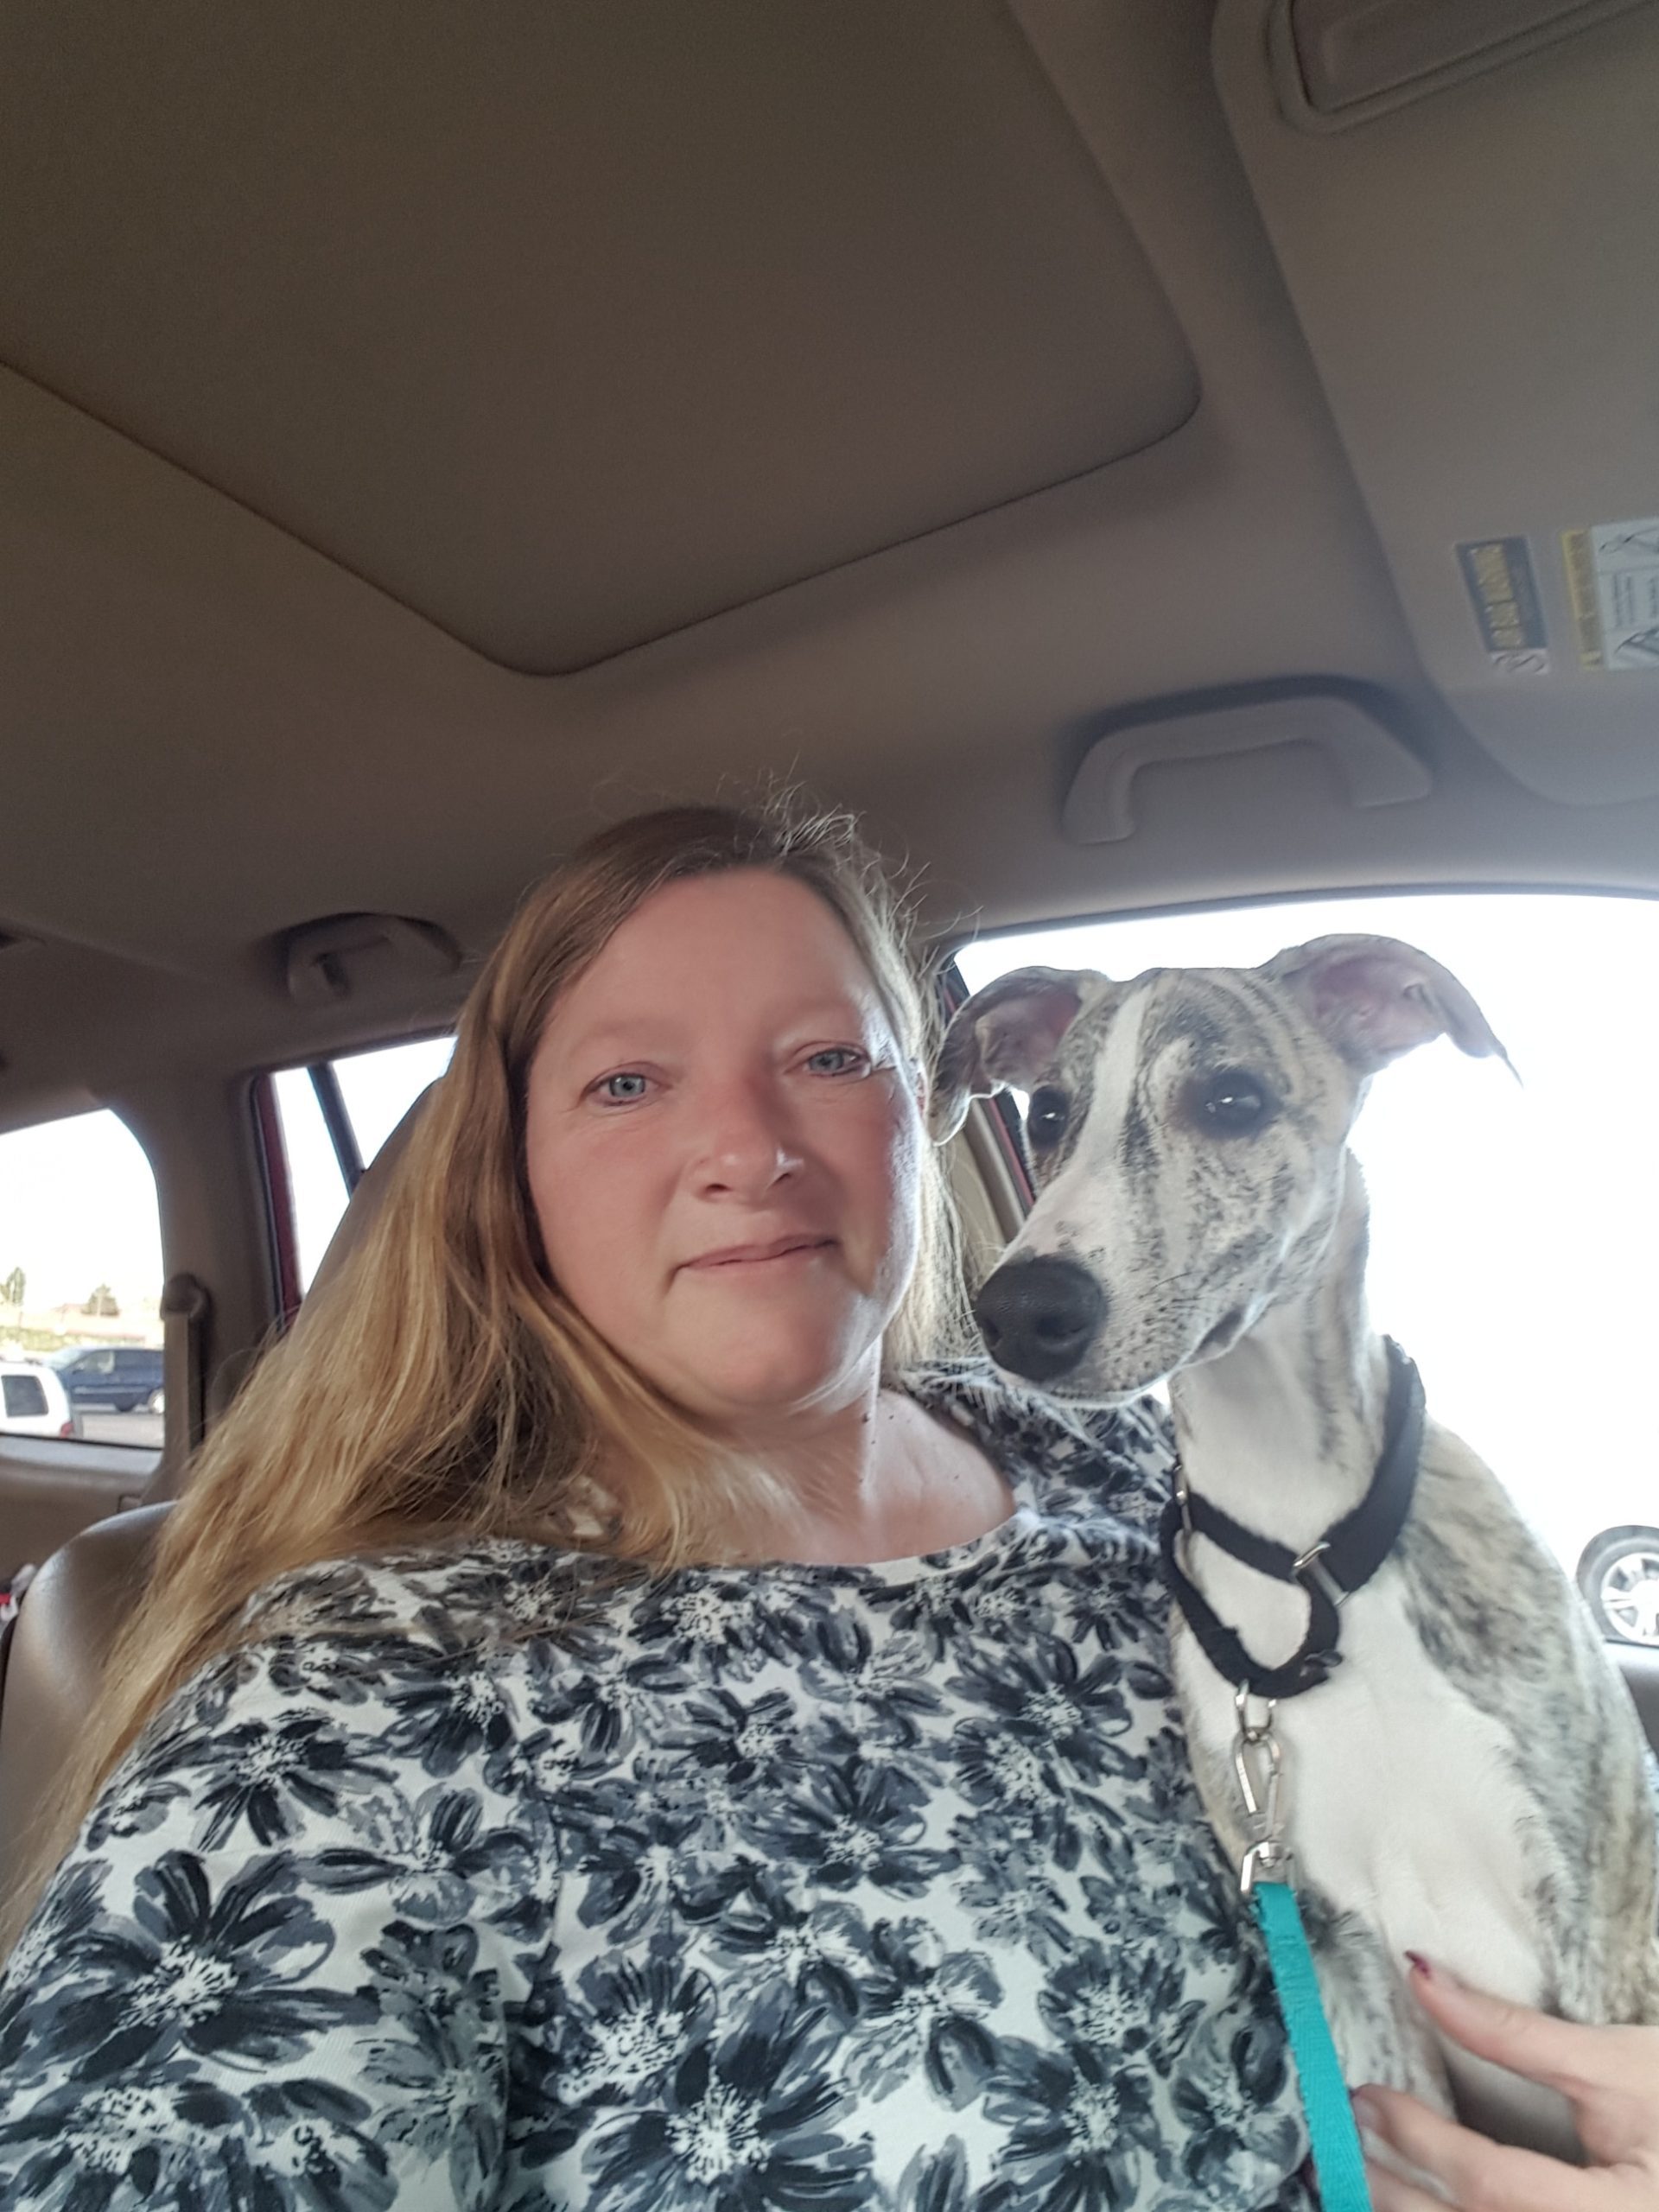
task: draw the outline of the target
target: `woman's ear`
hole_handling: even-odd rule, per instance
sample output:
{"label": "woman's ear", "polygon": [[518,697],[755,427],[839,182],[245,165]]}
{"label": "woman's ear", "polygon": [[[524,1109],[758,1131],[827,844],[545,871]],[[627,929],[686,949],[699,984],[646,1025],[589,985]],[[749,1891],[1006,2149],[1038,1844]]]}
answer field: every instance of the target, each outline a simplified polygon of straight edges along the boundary
{"label": "woman's ear", "polygon": [[1010,972],[978,991],[952,1017],[939,1051],[930,1121],[935,1141],[944,1143],[962,1126],[972,1097],[988,1096],[1008,1086],[1027,1090],[1055,1059],[1063,1039],[1085,1004],[1093,1004],[1116,988],[1107,977],[1092,971],[1067,971],[1033,967]]}
{"label": "woman's ear", "polygon": [[1256,972],[1287,987],[1331,1044],[1364,1074],[1370,1075],[1396,1057],[1444,1033],[1470,1056],[1496,1056],[1509,1065],[1508,1055],[1470,993],[1452,973],[1418,949],[1392,938],[1357,934],[1324,937],[1281,952]]}

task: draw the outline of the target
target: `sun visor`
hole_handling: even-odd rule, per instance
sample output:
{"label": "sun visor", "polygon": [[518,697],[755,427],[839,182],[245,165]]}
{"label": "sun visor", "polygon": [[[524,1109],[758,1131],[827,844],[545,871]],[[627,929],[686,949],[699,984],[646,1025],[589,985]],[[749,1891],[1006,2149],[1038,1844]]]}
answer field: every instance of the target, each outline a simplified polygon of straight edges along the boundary
{"label": "sun visor", "polygon": [[1659,356],[1659,285],[1654,282],[1653,207],[1659,205],[1659,6],[1393,5],[1357,9],[1335,0],[1222,0],[1213,48],[1218,84],[1240,152],[1427,673],[1485,751],[1536,793],[1568,804],[1605,804],[1659,794],[1659,455],[1653,367]]}

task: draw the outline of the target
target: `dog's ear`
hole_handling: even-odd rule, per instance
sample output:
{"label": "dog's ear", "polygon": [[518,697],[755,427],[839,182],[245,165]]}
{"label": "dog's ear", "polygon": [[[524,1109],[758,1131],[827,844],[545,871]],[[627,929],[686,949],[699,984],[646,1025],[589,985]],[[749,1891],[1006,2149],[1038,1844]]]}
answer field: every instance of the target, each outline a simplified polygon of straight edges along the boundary
{"label": "dog's ear", "polygon": [[1084,1005],[1097,998],[1109,980],[1092,973],[1033,967],[1009,972],[976,993],[951,1018],[938,1054],[929,1115],[934,1141],[943,1144],[960,1128],[972,1097],[988,1096],[1005,1088],[1028,1089],[1054,1059],[1063,1039]]}
{"label": "dog's ear", "polygon": [[1497,1056],[1509,1065],[1508,1055],[1469,991],[1448,970],[1421,950],[1392,938],[1358,934],[1327,936],[1278,954],[1257,972],[1287,986],[1300,998],[1319,1028],[1351,1063],[1369,1075],[1401,1054],[1444,1034],[1471,1056]]}

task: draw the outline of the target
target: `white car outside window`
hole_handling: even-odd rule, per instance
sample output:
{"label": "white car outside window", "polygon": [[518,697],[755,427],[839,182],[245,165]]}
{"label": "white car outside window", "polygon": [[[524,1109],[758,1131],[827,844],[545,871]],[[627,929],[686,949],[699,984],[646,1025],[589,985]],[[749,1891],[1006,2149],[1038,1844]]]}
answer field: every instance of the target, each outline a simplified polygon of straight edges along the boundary
{"label": "white car outside window", "polygon": [[0,1362],[0,1431],[13,1435],[58,1438],[73,1435],[73,1426],[68,1401],[61,1382],[52,1370],[36,1362]]}

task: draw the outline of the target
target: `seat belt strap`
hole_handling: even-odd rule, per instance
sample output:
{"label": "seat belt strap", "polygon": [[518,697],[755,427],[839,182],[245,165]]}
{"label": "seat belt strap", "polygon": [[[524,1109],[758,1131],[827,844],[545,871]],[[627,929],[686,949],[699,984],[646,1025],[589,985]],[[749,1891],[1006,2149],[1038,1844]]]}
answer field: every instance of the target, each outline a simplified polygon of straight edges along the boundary
{"label": "seat belt strap", "polygon": [[213,1303],[207,1287],[192,1274],[179,1272],[168,1277],[163,1287],[160,1309],[164,1328],[163,1368],[164,1392],[163,1465],[180,1466],[202,1441],[206,1430],[205,1403],[206,1338]]}

